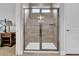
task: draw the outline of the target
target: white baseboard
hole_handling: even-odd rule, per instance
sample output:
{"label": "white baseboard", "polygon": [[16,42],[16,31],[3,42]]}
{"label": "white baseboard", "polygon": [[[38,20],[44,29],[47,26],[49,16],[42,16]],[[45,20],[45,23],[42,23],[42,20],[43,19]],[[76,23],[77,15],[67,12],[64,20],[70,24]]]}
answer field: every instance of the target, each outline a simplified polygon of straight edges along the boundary
{"label": "white baseboard", "polygon": [[24,53],[28,53],[26,52],[33,53],[59,53],[59,51],[24,51]]}
{"label": "white baseboard", "polygon": [[66,54],[65,51],[60,51],[60,55],[63,56],[67,55]]}
{"label": "white baseboard", "polygon": [[18,53],[16,53],[16,56],[20,56],[24,54],[23,53],[22,51]]}

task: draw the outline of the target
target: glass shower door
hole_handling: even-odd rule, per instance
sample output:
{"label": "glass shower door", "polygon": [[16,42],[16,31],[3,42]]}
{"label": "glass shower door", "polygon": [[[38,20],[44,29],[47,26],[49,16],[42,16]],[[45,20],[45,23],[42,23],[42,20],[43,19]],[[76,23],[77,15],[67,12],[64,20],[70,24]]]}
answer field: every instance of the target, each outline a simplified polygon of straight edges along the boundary
{"label": "glass shower door", "polygon": [[37,18],[39,15],[40,10],[38,9],[28,9],[32,12],[30,12],[27,20],[26,23],[25,27],[27,27],[25,29],[26,33],[26,37],[25,35],[26,39],[25,37],[26,41],[25,43],[26,47],[25,45],[25,50],[40,50],[40,44],[39,31],[39,24],[37,19],[39,18]]}
{"label": "glass shower door", "polygon": [[56,27],[58,27],[57,23],[58,24],[57,20],[58,21],[57,17],[58,19],[57,10],[58,9],[41,9],[41,16],[45,17],[41,20],[45,21],[42,23],[42,50],[57,50],[57,45],[58,43],[57,42],[58,38],[57,40],[58,30],[57,32],[58,28]]}
{"label": "glass shower door", "polygon": [[30,50],[34,51],[35,49],[35,51],[40,50],[38,51],[42,50],[40,51],[44,50],[48,51],[52,50],[50,51],[55,50],[59,49],[58,48],[58,9],[54,9],[53,7],[53,9],[47,8],[32,8],[27,10],[29,10],[29,15],[27,16],[27,12],[26,15],[28,18],[27,19],[25,22],[25,50]]}

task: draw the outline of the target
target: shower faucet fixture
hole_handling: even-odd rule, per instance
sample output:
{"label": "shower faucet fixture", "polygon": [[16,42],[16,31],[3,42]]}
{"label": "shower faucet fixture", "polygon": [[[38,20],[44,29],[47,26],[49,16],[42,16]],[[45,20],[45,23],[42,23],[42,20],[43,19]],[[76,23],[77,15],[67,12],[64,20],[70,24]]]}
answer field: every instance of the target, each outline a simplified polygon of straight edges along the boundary
{"label": "shower faucet fixture", "polygon": [[44,17],[40,15],[38,18],[39,19],[38,22],[41,23],[45,21],[43,19]]}

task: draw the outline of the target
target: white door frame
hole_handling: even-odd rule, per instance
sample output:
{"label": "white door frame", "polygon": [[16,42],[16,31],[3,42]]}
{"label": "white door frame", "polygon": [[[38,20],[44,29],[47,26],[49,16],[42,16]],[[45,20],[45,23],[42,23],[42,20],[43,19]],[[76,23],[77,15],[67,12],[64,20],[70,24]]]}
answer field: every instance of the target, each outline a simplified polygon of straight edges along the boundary
{"label": "white door frame", "polygon": [[59,47],[60,51],[59,49],[60,55],[66,55],[66,52],[65,47],[66,49],[65,44],[65,32],[64,19],[64,3],[62,3],[60,4],[59,17]]}
{"label": "white door frame", "polygon": [[24,16],[23,18],[24,14],[23,9],[23,4],[21,3],[16,3],[16,55],[22,55],[23,54],[23,50],[24,46],[23,48],[24,43],[23,45],[24,40],[22,39],[24,39],[23,34],[23,24]]}
{"label": "white door frame", "polygon": [[[24,21],[23,16],[23,5],[19,3],[17,3],[16,6],[16,55],[23,55],[24,50],[24,46],[23,41],[24,43],[23,34],[23,19]],[[65,45],[64,42],[65,44],[64,33],[64,4],[60,4],[59,17],[59,49],[60,55],[65,55]]]}

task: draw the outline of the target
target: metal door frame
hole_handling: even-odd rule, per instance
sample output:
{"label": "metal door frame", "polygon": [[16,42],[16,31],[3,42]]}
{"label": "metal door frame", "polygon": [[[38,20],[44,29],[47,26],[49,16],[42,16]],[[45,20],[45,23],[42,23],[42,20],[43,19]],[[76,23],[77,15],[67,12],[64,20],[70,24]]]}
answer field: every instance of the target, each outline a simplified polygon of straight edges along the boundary
{"label": "metal door frame", "polygon": [[[40,42],[40,50],[36,50],[34,49],[35,50],[31,49],[25,49],[25,23],[24,25],[24,50],[27,51],[59,51],[59,8],[23,8],[26,9],[40,9],[40,14],[42,14],[41,11],[41,9],[57,9],[57,49],[42,49],[42,40],[41,38],[39,44]],[[25,20],[23,21],[25,22]]]}

